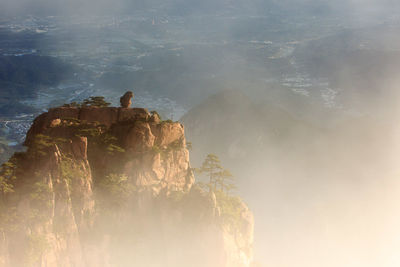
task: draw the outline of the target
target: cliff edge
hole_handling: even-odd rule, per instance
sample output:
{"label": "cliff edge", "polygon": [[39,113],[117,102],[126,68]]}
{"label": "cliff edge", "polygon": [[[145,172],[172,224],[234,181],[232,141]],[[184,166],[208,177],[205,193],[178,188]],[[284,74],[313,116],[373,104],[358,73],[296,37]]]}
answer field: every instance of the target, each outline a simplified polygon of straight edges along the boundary
{"label": "cliff edge", "polygon": [[157,113],[138,108],[95,107],[60,107],[51,109],[36,118],[26,137],[26,152],[16,154],[2,166],[0,181],[1,196],[0,241],[0,266],[8,267],[31,266],[75,266],[160,266],[249,267],[252,261],[253,215],[242,201],[202,190],[195,182],[185,138],[183,125],[178,122],[161,121]]}

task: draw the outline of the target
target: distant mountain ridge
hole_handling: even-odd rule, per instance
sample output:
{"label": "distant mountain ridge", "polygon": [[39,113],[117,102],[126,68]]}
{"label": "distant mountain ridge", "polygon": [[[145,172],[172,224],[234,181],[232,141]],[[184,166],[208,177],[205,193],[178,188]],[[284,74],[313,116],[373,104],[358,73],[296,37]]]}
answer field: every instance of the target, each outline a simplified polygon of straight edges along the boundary
{"label": "distant mountain ridge", "polygon": [[285,146],[285,142],[291,142],[291,138],[295,135],[300,139],[307,135],[307,131],[312,130],[316,130],[309,125],[296,119],[283,109],[270,103],[269,104],[257,105],[248,97],[244,93],[234,90],[226,90],[211,96],[197,106],[188,111],[181,120],[185,125],[188,138],[193,144],[194,148],[194,157],[203,157],[197,154],[196,148],[212,151],[229,158],[238,160],[245,158],[250,155],[254,155],[254,151],[260,152],[266,150],[270,150],[274,147]]}

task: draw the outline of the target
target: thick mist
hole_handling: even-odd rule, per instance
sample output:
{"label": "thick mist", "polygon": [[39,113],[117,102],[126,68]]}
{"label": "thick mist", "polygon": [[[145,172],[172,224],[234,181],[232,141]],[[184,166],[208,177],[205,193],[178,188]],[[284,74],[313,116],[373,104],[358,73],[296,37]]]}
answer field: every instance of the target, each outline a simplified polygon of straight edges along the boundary
{"label": "thick mist", "polygon": [[[255,259],[259,266],[292,267],[337,267],[394,267],[400,265],[400,193],[400,150],[399,105],[400,33],[399,2],[392,0],[351,0],[329,1],[318,0],[252,1],[194,1],[190,0],[168,1],[120,1],[58,1],[0,0],[1,19],[21,21],[30,16],[42,18],[54,17],[54,28],[34,42],[43,54],[57,57],[80,68],[80,75],[92,85],[90,93],[103,94],[116,104],[121,93],[131,88],[138,97],[137,106],[160,108],[163,118],[176,120],[182,117],[187,139],[194,145],[190,154],[193,167],[199,167],[206,154],[215,153],[220,157],[224,166],[235,175],[238,187],[237,192],[249,206],[255,216]],[[55,101],[37,105],[39,109],[74,100],[76,96],[54,94]],[[136,52],[134,60],[127,56]],[[100,67],[94,71],[87,65]],[[113,68],[104,67],[112,61]],[[64,55],[65,50],[74,56]]]}

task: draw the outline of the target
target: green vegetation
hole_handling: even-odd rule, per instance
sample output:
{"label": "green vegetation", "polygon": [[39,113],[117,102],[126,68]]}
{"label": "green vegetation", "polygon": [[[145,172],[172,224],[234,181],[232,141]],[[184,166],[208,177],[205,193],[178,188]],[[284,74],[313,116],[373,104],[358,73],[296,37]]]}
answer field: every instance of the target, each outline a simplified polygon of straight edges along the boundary
{"label": "green vegetation", "polygon": [[101,147],[105,148],[106,153],[110,155],[116,155],[119,153],[124,153],[125,151],[123,148],[118,145],[118,139],[114,136],[108,133],[104,133],[99,136],[100,137],[98,140],[98,145],[103,146]]}
{"label": "green vegetation", "polygon": [[7,201],[11,196],[15,194],[15,184],[17,180],[18,163],[20,159],[20,153],[15,153],[9,160],[1,166],[0,171],[0,229],[4,231],[6,230],[11,231],[15,231],[18,229],[18,225],[15,223],[17,216],[17,207],[14,205],[10,205]]}
{"label": "green vegetation", "polygon": [[55,145],[60,145],[64,144],[68,141],[67,140],[63,138],[54,138],[46,135],[40,134],[39,134],[34,137],[32,143],[28,149],[28,155],[34,158],[38,158],[44,156],[46,156],[49,150],[49,148]]}
{"label": "green vegetation", "polygon": [[[72,132],[76,132],[76,136],[83,137],[88,137],[88,145],[91,147],[96,148],[96,150],[100,150],[107,154],[112,156],[126,152],[123,148],[119,146],[117,138],[106,131],[106,127],[97,123],[88,123],[82,122],[80,123],[72,123],[68,126],[76,129]],[[90,154],[91,149],[89,149]]]}
{"label": "green vegetation", "polygon": [[81,103],[75,102],[70,102],[72,103],[62,105],[62,107],[75,107],[80,108],[81,107]]}
{"label": "green vegetation", "polygon": [[162,159],[165,159],[169,153],[175,151],[179,151],[183,149],[184,148],[182,140],[177,140],[164,147],[159,147],[158,145],[154,145],[152,148],[152,152],[156,154],[160,154]]}
{"label": "green vegetation", "polygon": [[105,101],[105,98],[102,96],[93,96],[86,99],[84,99],[82,103],[72,102],[68,104],[64,104],[63,107],[79,107],[77,108],[84,107],[107,107],[111,105],[111,103]]}
{"label": "green vegetation", "polygon": [[203,174],[208,178],[208,182],[200,182],[196,183],[202,188],[214,192],[217,200],[217,205],[220,209],[220,213],[223,225],[228,226],[231,231],[236,231],[242,229],[243,221],[241,214],[243,210],[243,202],[241,198],[237,196],[231,195],[232,190],[236,189],[233,175],[227,170],[222,167],[221,162],[217,156],[213,154],[208,154],[203,162],[201,167],[194,170],[199,174]]}
{"label": "green vegetation", "polygon": [[2,165],[0,171],[0,194],[3,196],[9,193],[15,192],[14,191],[13,181],[16,179],[15,173],[16,167],[15,163],[14,163],[10,160]]}
{"label": "green vegetation", "polygon": [[69,185],[72,185],[73,180],[77,178],[75,177],[81,177],[83,174],[82,170],[74,163],[74,160],[65,156],[61,158],[60,165],[61,174],[62,178],[66,180]]}
{"label": "green vegetation", "polygon": [[39,156],[43,156],[47,155],[47,151],[54,143],[53,144],[53,139],[49,136],[41,134],[37,134],[39,135],[36,135],[33,141],[31,146],[29,148],[29,152],[31,152],[35,157]]}
{"label": "green vegetation", "polygon": [[238,230],[242,229],[243,223],[242,216],[241,216],[243,208],[243,202],[240,197],[234,196],[229,195],[219,190],[215,192],[217,204],[220,209],[222,222],[225,225],[229,226],[230,230],[235,231],[233,230]]}
{"label": "green vegetation", "polygon": [[182,149],[183,149],[183,140],[177,140],[175,141],[170,143],[167,147],[167,151],[178,151]]}
{"label": "green vegetation", "polygon": [[108,168],[107,172],[113,172],[121,168],[125,159],[125,151],[120,145],[118,138],[112,135],[105,125],[103,125],[98,122],[88,122],[71,118],[66,118],[61,121],[60,127],[67,129],[64,131],[56,131],[65,136],[67,139],[50,137],[44,134],[37,134],[30,143],[29,146],[27,155],[31,158],[40,158],[47,155],[53,145],[57,145],[64,153],[62,154],[61,169],[65,178],[70,182],[73,177],[79,176],[80,175],[73,172],[80,171],[73,163],[72,155],[67,154],[72,152],[70,147],[68,146],[63,149],[65,145],[69,144],[68,139],[71,139],[75,137],[87,137],[88,149],[88,160],[92,163],[94,181],[95,187],[98,181],[105,175],[105,171],[102,165],[104,161],[108,161]]}
{"label": "green vegetation", "polygon": [[72,127],[76,127],[75,131],[77,136],[82,137],[87,137],[92,139],[97,138],[98,138],[101,136],[105,129],[103,126],[98,126],[97,128],[95,124],[90,124],[82,122],[81,124],[76,125],[72,125]]}
{"label": "green vegetation", "polygon": [[157,154],[162,153],[163,153],[163,151],[158,145],[154,145],[152,148],[153,153]]}
{"label": "green vegetation", "polygon": [[28,248],[26,258],[27,263],[26,261],[27,266],[38,266],[40,263],[43,253],[49,248],[49,244],[47,239],[44,235],[38,234],[30,234],[27,238],[28,243],[27,241]]}
{"label": "green vegetation", "polygon": [[13,154],[16,150],[20,149],[20,147],[18,146],[9,146],[10,141],[3,137],[2,134],[3,134],[0,129],[0,165],[8,161],[9,159]]}
{"label": "green vegetation", "polygon": [[170,119],[163,120],[161,115],[156,111],[151,111],[150,113],[154,116],[158,116],[159,119],[161,123],[173,123],[175,122]]}
{"label": "green vegetation", "polygon": [[136,191],[136,187],[129,181],[127,175],[123,174],[110,173],[110,174],[102,178],[98,185],[98,191],[99,207],[102,212],[109,213],[117,212],[121,210],[126,204],[129,197]]}
{"label": "green vegetation", "polygon": [[6,204],[6,200],[9,195],[15,192],[14,189],[14,183],[16,179],[16,170],[17,166],[16,166],[14,158],[11,158],[10,160],[2,165],[0,169],[0,229],[4,231],[5,229],[12,230],[15,226],[14,222],[16,215],[16,207],[12,207]]}
{"label": "green vegetation", "polygon": [[124,153],[125,151],[124,149],[114,144],[108,144],[106,148],[108,154],[113,155],[116,153]]}
{"label": "green vegetation", "polygon": [[161,115],[156,111],[151,111],[150,113],[154,116],[158,116],[159,119],[161,123],[173,123],[175,122],[170,119],[163,120]]}
{"label": "green vegetation", "polygon": [[162,118],[160,114],[156,111],[151,111],[150,113],[154,116],[159,116],[157,117],[161,120],[159,121],[162,121]]}
{"label": "green vegetation", "polygon": [[111,103],[105,101],[103,96],[93,96],[95,97],[91,97],[88,99],[84,99],[82,103],[82,106],[99,107],[108,107]]}
{"label": "green vegetation", "polygon": [[67,124],[70,125],[80,125],[78,124],[82,123],[82,121],[76,118],[71,118],[67,117],[69,118],[64,118],[63,117],[62,122]]}
{"label": "green vegetation", "polygon": [[152,152],[155,154],[160,154],[161,159],[165,159],[167,157],[169,150],[168,152],[167,148],[162,148],[157,145],[154,145],[152,148]]}
{"label": "green vegetation", "polygon": [[[45,222],[49,217],[51,213],[52,201],[52,196],[53,198],[52,192],[48,184],[42,181],[36,181],[32,186],[30,196],[30,203],[32,207],[30,217],[33,223],[38,222]],[[39,179],[42,174],[38,173],[34,175]]]}
{"label": "green vegetation", "polygon": [[[51,202],[52,196],[50,188],[48,184],[44,182],[35,182],[33,186],[30,196],[33,205],[42,208],[50,208],[51,206]],[[39,176],[39,174],[36,175]]]}
{"label": "green vegetation", "polygon": [[207,187],[209,191],[213,191],[215,192],[219,191],[228,193],[237,187],[234,184],[234,178],[232,174],[227,170],[222,167],[219,159],[217,155],[212,154],[208,154],[202,165],[199,169],[195,169],[196,172],[200,174],[205,174],[208,178],[208,183],[203,183],[199,184]]}

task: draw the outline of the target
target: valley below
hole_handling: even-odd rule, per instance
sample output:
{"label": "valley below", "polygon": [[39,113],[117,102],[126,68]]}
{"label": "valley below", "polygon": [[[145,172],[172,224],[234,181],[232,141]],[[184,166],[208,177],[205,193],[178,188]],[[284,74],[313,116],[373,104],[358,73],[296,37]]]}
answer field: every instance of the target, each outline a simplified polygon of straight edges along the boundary
{"label": "valley below", "polygon": [[[396,20],[391,17],[366,28],[355,27],[355,22],[341,17],[314,17],[306,18],[300,14],[289,19],[278,12],[272,12],[266,16],[256,16],[249,14],[238,15],[233,11],[205,16],[172,16],[160,10],[149,12],[139,12],[134,15],[71,17],[56,16],[42,17],[29,16],[0,20],[0,55],[11,62],[25,62],[25,69],[15,69],[14,73],[3,74],[3,92],[19,90],[20,94],[4,95],[1,105],[9,112],[2,112],[2,119],[19,120],[23,126],[36,115],[50,107],[84,99],[92,95],[105,95],[117,104],[119,96],[128,89],[135,92],[135,105],[159,110],[166,118],[179,119],[187,111],[210,95],[225,89],[235,89],[244,92],[254,99],[276,102],[301,118],[313,119],[307,112],[299,113],[299,106],[319,106],[328,113],[349,113],[353,115],[366,113],[366,109],[357,98],[376,93],[378,81],[372,84],[362,78],[385,68],[395,68],[400,48],[394,46],[389,48],[382,45],[386,39],[395,38],[400,30]],[[48,73],[48,65],[40,64],[46,60],[51,61],[59,75],[53,78],[43,75],[33,82],[29,76],[33,68],[40,73]],[[366,70],[364,62],[377,55],[382,59]],[[10,142],[20,142],[20,131],[26,127],[20,128],[9,135],[16,137]],[[24,77],[26,83],[19,87],[13,81],[14,77]],[[352,73],[345,73],[336,67],[342,64],[352,68]],[[357,87],[348,84],[354,81],[353,74],[357,74],[360,80]],[[18,109],[10,110],[6,105],[12,101],[18,105]],[[384,57],[391,58],[392,63],[383,60]],[[337,44],[331,40],[344,40]],[[337,58],[338,52],[345,57]],[[389,78],[395,76],[388,72]]]}
{"label": "valley below", "polygon": [[232,6],[207,12],[180,13],[165,6],[117,15],[84,15],[78,14],[43,16],[31,15],[0,18],[0,162],[6,162],[15,151],[27,151],[23,144],[27,132],[38,115],[69,103],[79,103],[92,96],[104,96],[114,107],[118,107],[120,98],[127,90],[134,93],[132,107],[158,111],[162,121],[182,122],[190,148],[190,162],[193,168],[198,168],[207,154],[214,152],[234,175],[238,185],[237,190],[254,214],[254,259],[262,266],[290,267],[294,266],[325,267],[349,266],[354,267],[377,266],[396,267],[400,260],[393,248],[400,246],[398,226],[398,157],[400,149],[398,119],[399,115],[400,17],[394,13],[383,17],[353,16],[297,10],[268,9],[258,12]]}

